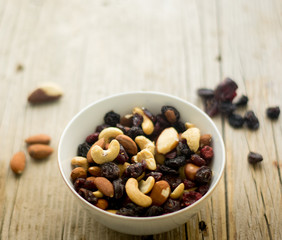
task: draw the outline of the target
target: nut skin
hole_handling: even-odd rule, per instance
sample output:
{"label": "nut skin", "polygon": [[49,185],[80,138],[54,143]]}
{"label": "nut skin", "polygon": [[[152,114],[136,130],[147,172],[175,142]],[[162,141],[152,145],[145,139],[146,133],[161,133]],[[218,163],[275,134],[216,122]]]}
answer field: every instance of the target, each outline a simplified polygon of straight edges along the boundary
{"label": "nut skin", "polygon": [[151,192],[150,196],[152,200],[152,204],[159,206],[161,206],[168,198],[171,192],[170,186],[168,182],[164,180],[163,180],[156,182],[153,187]]}
{"label": "nut skin", "polygon": [[47,145],[43,144],[33,144],[28,147],[28,152],[31,157],[38,160],[46,158],[53,153],[53,148]]}
{"label": "nut skin", "polygon": [[103,177],[96,177],[94,182],[99,191],[103,193],[105,196],[109,197],[113,197],[114,195],[114,189],[113,185],[107,178]]}
{"label": "nut skin", "polygon": [[81,167],[76,167],[78,168],[74,168],[71,173],[71,178],[73,181],[73,182],[78,178],[82,178],[86,179],[87,175],[87,173],[85,169]]}
{"label": "nut skin", "polygon": [[101,175],[101,168],[97,166],[92,166],[88,168],[88,172],[93,176],[96,177],[100,177]]}
{"label": "nut skin", "polygon": [[136,155],[138,151],[136,143],[129,137],[125,135],[118,135],[116,138],[116,139],[124,148],[126,152],[132,155]]}
{"label": "nut skin", "polygon": [[49,144],[51,140],[51,137],[49,135],[43,134],[37,134],[39,135],[34,135],[29,137],[25,139],[25,142],[28,144],[38,144],[36,143],[43,144]]}
{"label": "nut skin", "polygon": [[200,146],[202,147],[207,145],[210,146],[212,137],[210,134],[205,134],[201,136],[200,139]]}
{"label": "nut skin", "polygon": [[195,180],[195,176],[197,172],[200,167],[197,166],[191,163],[187,163],[184,167],[184,171],[186,178],[193,181]]}
{"label": "nut skin", "polygon": [[108,201],[105,199],[99,198],[97,204],[95,206],[103,210],[106,210],[108,207]]}
{"label": "nut skin", "polygon": [[22,151],[15,153],[11,159],[10,162],[10,166],[13,172],[17,174],[21,174],[24,171],[26,163],[26,158],[24,152],[20,152]]}
{"label": "nut skin", "polygon": [[173,127],[169,127],[169,128],[164,129],[159,136],[157,140],[156,145],[157,152],[165,155],[167,153],[171,151],[178,145],[179,139],[178,133]]}

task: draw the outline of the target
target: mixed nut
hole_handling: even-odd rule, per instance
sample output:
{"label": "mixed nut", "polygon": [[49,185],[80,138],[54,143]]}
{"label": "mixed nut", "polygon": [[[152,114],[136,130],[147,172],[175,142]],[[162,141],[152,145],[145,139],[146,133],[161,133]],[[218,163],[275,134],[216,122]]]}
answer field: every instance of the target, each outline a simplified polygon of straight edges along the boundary
{"label": "mixed nut", "polygon": [[174,212],[190,205],[199,200],[208,190],[212,175],[212,171],[209,165],[213,157],[213,149],[211,145],[212,136],[208,134],[201,134],[199,129],[191,123],[183,123],[180,119],[180,114],[177,109],[171,106],[162,106],[160,114],[154,115],[146,108],[135,107],[130,114],[121,117],[112,110],[104,115],[104,124],[97,126],[95,132],[86,137],[86,141],[78,145],[77,154],[71,161],[73,168],[70,176],[76,190],[81,197],[97,207],[110,212],[125,216],[148,217]]}

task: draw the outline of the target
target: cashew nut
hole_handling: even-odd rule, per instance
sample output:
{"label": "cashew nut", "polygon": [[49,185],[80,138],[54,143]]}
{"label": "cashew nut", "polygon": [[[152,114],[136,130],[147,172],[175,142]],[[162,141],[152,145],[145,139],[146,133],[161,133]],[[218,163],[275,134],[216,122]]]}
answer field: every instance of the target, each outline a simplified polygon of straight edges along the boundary
{"label": "cashew nut", "polygon": [[146,194],[150,192],[153,187],[155,183],[155,181],[154,177],[150,176],[145,180],[147,181],[141,180],[139,183],[139,188],[142,193]]}
{"label": "cashew nut", "polygon": [[129,178],[127,181],[125,186],[126,192],[131,201],[138,205],[138,206],[145,207],[149,207],[152,203],[152,199],[148,196],[141,192],[138,187],[138,181],[134,178]]}
{"label": "cashew nut", "polygon": [[109,147],[107,150],[103,150],[100,146],[95,145],[91,151],[91,155],[95,163],[100,164],[101,164],[112,161],[118,156],[120,149],[120,145],[118,141],[114,139],[110,142]]}
{"label": "cashew nut", "polygon": [[86,170],[88,169],[89,165],[87,159],[87,158],[79,156],[74,157],[71,161],[71,164],[74,166],[78,166],[84,168]]}
{"label": "cashew nut", "polygon": [[137,136],[135,139],[135,141],[141,150],[146,149],[148,149],[154,156],[155,154],[155,146],[154,142],[153,142],[149,139],[143,136]]}
{"label": "cashew nut", "polygon": [[115,138],[119,135],[123,135],[122,129],[121,131],[119,128],[113,127],[109,127],[104,129],[100,132],[99,137],[99,139],[104,138],[105,142],[106,143],[112,142],[110,141]]}
{"label": "cashew nut", "polygon": [[137,156],[137,161],[140,162],[143,160],[147,161],[146,162],[146,167],[150,170],[155,170],[156,168],[156,162],[154,156],[149,150],[145,149],[141,150],[136,156]]}
{"label": "cashew nut", "polygon": [[187,129],[195,127],[195,124],[188,122],[185,123],[185,128]]}
{"label": "cashew nut", "polygon": [[173,199],[177,199],[183,194],[185,186],[184,187],[184,183],[182,183],[178,185],[170,195],[171,198]]}
{"label": "cashew nut", "polygon": [[199,147],[200,141],[200,130],[198,128],[192,127],[193,128],[189,128],[184,132],[182,133],[181,138],[182,138],[186,139],[187,143],[187,144],[189,147],[193,152],[197,152],[197,151]]}
{"label": "cashew nut", "polygon": [[143,121],[141,125],[142,129],[146,135],[149,135],[153,133],[154,129],[154,125],[152,121],[146,116],[141,108],[136,107],[133,109],[133,113],[137,113],[141,115],[142,115],[143,119]]}
{"label": "cashew nut", "polygon": [[126,162],[123,164],[119,164],[117,165],[120,171],[119,174],[120,178],[121,177],[126,169],[130,164],[131,163]]}

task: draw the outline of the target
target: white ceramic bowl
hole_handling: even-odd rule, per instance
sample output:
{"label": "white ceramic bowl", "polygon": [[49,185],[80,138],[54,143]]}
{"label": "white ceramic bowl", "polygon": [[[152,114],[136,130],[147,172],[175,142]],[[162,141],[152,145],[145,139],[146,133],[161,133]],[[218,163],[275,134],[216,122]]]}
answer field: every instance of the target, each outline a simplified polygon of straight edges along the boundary
{"label": "white ceramic bowl", "polygon": [[[58,154],[58,162],[60,171],[66,184],[75,197],[87,211],[91,212],[95,220],[108,227],[117,231],[129,234],[142,235],[154,234],[171,230],[183,224],[193,215],[205,206],[206,201],[211,195],[218,184],[223,172],[225,164],[225,154],[224,143],[218,130],[212,120],[201,110],[190,103],[180,98],[162,93],[152,92],[131,92],[111,96],[95,102],[91,104],[79,112],[67,125],[60,139]],[[181,115],[181,120],[185,122],[187,121],[195,124],[201,130],[201,134],[208,133],[212,135],[213,139],[214,158],[211,165],[213,173],[210,189],[200,200],[188,207],[176,212],[160,216],[152,217],[127,217],[106,212],[92,205],[77,194],[73,187],[70,177],[71,169],[71,159],[76,156],[77,146],[85,140],[86,136],[93,132],[96,126],[102,124],[104,115],[109,111],[113,110],[121,115],[128,114],[135,106],[145,107],[155,114],[160,113],[160,110],[163,105],[171,105],[177,108]]]}

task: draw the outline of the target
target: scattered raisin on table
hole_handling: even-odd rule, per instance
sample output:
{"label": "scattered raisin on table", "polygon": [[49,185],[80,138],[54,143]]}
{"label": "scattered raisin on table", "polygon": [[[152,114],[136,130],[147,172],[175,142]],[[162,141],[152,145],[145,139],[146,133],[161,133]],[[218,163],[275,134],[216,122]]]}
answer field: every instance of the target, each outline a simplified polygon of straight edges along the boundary
{"label": "scattered raisin on table", "polygon": [[262,161],[263,159],[262,155],[258,153],[253,152],[249,152],[248,156],[248,160],[250,162],[248,163],[255,164]]}
{"label": "scattered raisin on table", "polygon": [[214,97],[214,90],[212,89],[205,88],[201,88],[197,90],[197,93],[200,97],[205,98],[210,98]]}
{"label": "scattered raisin on table", "polygon": [[245,120],[241,115],[233,113],[234,114],[229,115],[228,120],[229,123],[232,127],[237,128],[241,128],[243,125],[245,121]]}
{"label": "scattered raisin on table", "polygon": [[266,111],[268,118],[273,119],[278,119],[278,118],[280,114],[280,110],[279,106],[275,107],[268,107]]}
{"label": "scattered raisin on table", "polygon": [[239,101],[235,102],[235,104],[237,107],[246,106],[248,102],[249,99],[248,98],[246,95],[242,95],[238,100]]}
{"label": "scattered raisin on table", "polygon": [[88,152],[91,146],[87,143],[86,142],[78,145],[77,154],[79,156],[81,156],[86,158]]}
{"label": "scattered raisin on table", "polygon": [[228,78],[226,78],[223,82],[219,84],[215,90],[215,99],[217,99],[219,101],[224,102],[228,101],[232,101],[233,99],[237,94],[236,95],[236,91],[238,87],[238,85],[232,79]]}
{"label": "scattered raisin on table", "polygon": [[104,122],[109,125],[113,127],[115,127],[117,123],[118,124],[120,121],[120,115],[114,112],[115,111],[111,111],[107,113],[106,113],[104,117]]}
{"label": "scattered raisin on table", "polygon": [[258,129],[259,127],[259,121],[254,112],[250,110],[251,111],[247,111],[245,114],[244,118],[248,128],[254,130]]}
{"label": "scattered raisin on table", "polygon": [[236,110],[236,106],[231,102],[227,101],[229,102],[221,102],[218,104],[218,108],[221,113],[226,115],[230,115],[231,114]]}

